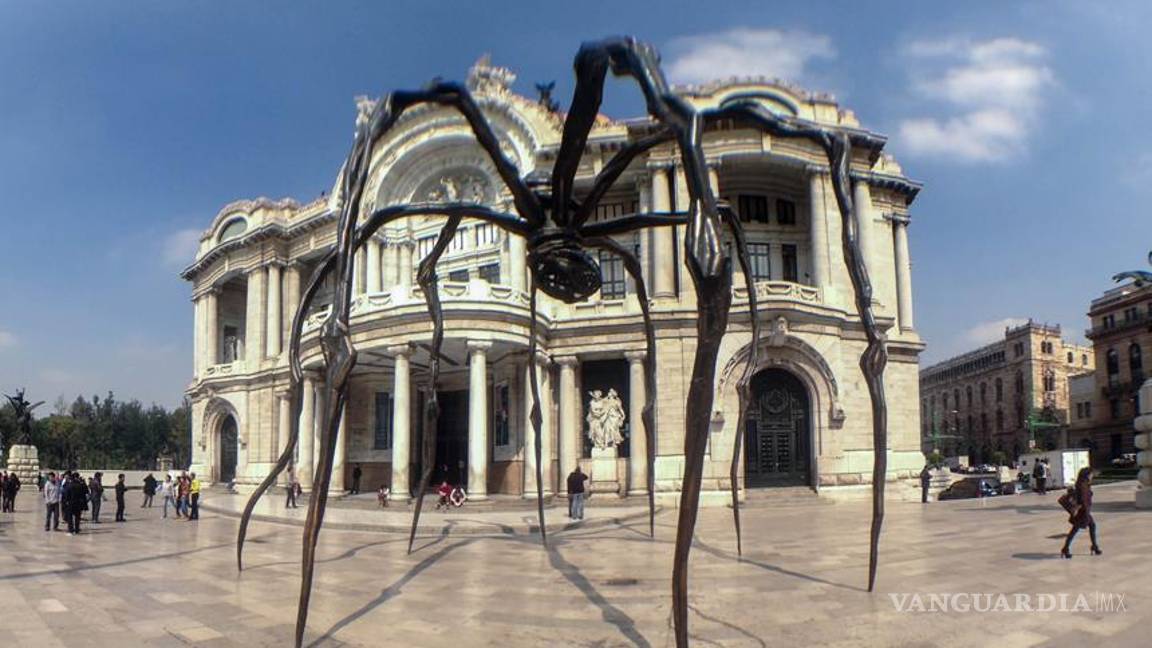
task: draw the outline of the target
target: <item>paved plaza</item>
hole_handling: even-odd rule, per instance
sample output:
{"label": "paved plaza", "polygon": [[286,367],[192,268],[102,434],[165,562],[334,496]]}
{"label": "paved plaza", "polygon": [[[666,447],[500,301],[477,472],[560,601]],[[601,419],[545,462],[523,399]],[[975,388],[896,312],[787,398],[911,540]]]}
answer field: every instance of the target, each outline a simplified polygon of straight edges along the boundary
{"label": "paved plaza", "polygon": [[[893,501],[889,506],[877,594],[866,593],[868,502],[795,499],[773,508],[760,503],[745,510],[745,558],[736,558],[729,509],[703,509],[692,559],[691,632],[699,646],[975,646],[1146,646],[1152,614],[1152,576],[1147,555],[1152,516],[1132,508],[1133,482],[1097,488],[1097,513],[1104,556],[1088,556],[1088,539],[1077,539],[1073,561],[1056,556],[1066,525],[1053,494],[920,504]],[[671,646],[669,578],[675,511],[660,512],[656,540],[647,538],[645,521],[626,511],[591,505],[586,526],[565,526],[560,509],[551,510],[558,525],[547,551],[529,531],[524,511],[429,513],[414,554],[405,556],[406,537],[396,532],[330,529],[323,533],[307,641],[314,646]],[[0,526],[0,646],[290,646],[298,591],[301,528],[291,523],[255,522],[243,574],[234,570],[236,518],[209,510],[198,523],[160,519],[160,509],[128,508],[129,522],[86,526],[82,536],[43,532],[34,498],[25,494]],[[1097,592],[1123,594],[1122,611],[1028,612],[898,612],[890,594],[1003,593],[1084,595],[1096,607]]]}

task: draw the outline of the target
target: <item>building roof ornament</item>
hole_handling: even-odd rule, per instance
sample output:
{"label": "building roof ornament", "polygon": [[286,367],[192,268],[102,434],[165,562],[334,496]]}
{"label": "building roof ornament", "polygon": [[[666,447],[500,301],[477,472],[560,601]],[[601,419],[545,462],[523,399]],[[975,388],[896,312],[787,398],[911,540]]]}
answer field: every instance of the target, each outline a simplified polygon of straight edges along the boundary
{"label": "building roof ornament", "polygon": [[517,76],[511,69],[491,65],[491,53],[484,53],[470,68],[466,84],[470,91],[480,94],[509,94],[511,90],[511,84],[516,81]]}

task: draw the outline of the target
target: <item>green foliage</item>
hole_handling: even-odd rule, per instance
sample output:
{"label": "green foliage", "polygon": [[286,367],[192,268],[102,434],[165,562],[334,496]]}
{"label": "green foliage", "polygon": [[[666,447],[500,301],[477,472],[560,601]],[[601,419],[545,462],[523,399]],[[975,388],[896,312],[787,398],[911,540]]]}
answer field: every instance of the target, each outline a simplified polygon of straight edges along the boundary
{"label": "green foliage", "polygon": [[[163,455],[174,457],[176,465],[187,465],[191,458],[191,407],[186,401],[179,407],[171,411],[155,404],[146,407],[138,401],[117,401],[111,392],[105,397],[93,396],[90,400],[79,396],[70,406],[58,400],[53,414],[36,420],[33,429],[33,444],[38,447],[41,466],[56,468],[93,468],[131,470],[154,470],[157,457]],[[9,407],[0,409],[0,433],[5,442],[11,439],[14,428]]]}
{"label": "green foliage", "polygon": [[927,463],[933,468],[939,468],[944,465],[944,456],[938,451],[934,451],[927,456]]}

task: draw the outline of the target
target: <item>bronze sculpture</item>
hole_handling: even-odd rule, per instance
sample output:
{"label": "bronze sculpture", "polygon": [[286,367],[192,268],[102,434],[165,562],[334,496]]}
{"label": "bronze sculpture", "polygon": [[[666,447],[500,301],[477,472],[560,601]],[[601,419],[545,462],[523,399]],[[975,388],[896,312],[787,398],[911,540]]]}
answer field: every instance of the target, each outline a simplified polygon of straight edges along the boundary
{"label": "bronze sculpture", "polygon": [[20,388],[14,396],[5,394],[6,398],[12,406],[14,414],[16,435],[14,439],[14,445],[26,445],[31,444],[31,425],[32,421],[31,412],[36,408],[44,404],[44,400],[33,404],[24,398],[25,390]]}
{"label": "bronze sculpture", "polygon": [[[312,275],[292,323],[289,352],[291,366],[292,428],[288,443],[274,468],[253,494],[242,515],[236,548],[239,569],[247,527],[256,502],[290,463],[299,435],[302,371],[300,356],[303,322],[324,278],[335,272],[337,285],[332,310],[319,335],[327,372],[319,400],[322,417],[317,464],[304,534],[301,588],[295,638],[297,647],[302,643],[308,612],[316,545],[326,503],[336,445],[336,431],[348,395],[347,382],[356,359],[349,328],[354,253],[382,226],[395,219],[420,215],[447,216],[433,249],[421,260],[417,275],[433,323],[423,463],[408,547],[410,553],[434,462],[440,353],[444,331],[435,267],[464,217],[483,220],[527,239],[530,292],[529,359],[536,356],[537,290],[568,304],[588,298],[601,287],[600,270],[588,248],[617,255],[634,281],[644,323],[647,353],[644,362],[646,397],[641,418],[647,440],[649,531],[654,536],[654,487],[656,367],[655,337],[645,283],[637,257],[610,237],[648,227],[685,226],[684,257],[698,298],[697,343],[686,409],[685,459],[672,579],[674,633],[678,647],[687,646],[687,566],[696,517],[713,399],[715,367],[732,300],[732,261],[721,240],[726,229],[732,233],[748,287],[753,337],[750,361],[739,382],[740,420],[746,415],[750,375],[755,371],[759,333],[754,282],[740,221],[729,207],[718,202],[709,185],[702,144],[706,124],[722,119],[741,118],[776,136],[813,139],[825,151],[843,224],[843,248],[868,344],[860,363],[872,398],[875,453],[869,587],[874,585],[886,468],[886,413],[882,376],[887,355],[883,338],[871,310],[871,288],[857,240],[849,174],[852,134],[773,114],[751,98],[732,97],[716,109],[698,110],[667,85],[654,47],[621,36],[583,45],[575,59],[576,86],[569,112],[564,116],[562,140],[548,181],[524,178],[501,150],[497,138],[465,86],[435,80],[423,90],[394,92],[382,98],[359,126],[340,179],[337,242]],[[373,147],[407,109],[422,102],[452,107],[461,113],[512,195],[514,213],[496,211],[476,203],[420,203],[376,208],[358,228]],[[601,199],[636,157],[667,141],[675,143],[684,166],[690,202],[685,212],[631,214],[603,222],[587,223]],[[604,166],[583,198],[575,195],[574,178],[602,100],[603,87],[609,67],[617,76],[630,76],[640,85],[655,131],[625,146]],[[535,438],[537,505],[542,541],[547,543],[543,501],[541,418],[535,362],[528,362],[533,402],[529,417]],[[741,434],[737,433],[730,483],[738,547],[740,531],[737,492],[737,461]]]}

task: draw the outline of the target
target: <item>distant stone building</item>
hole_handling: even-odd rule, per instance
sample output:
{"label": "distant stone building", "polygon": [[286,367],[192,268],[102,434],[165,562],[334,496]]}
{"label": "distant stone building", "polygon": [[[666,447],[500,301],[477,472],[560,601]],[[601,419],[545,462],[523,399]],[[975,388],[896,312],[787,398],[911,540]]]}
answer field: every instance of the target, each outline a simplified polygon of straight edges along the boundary
{"label": "distant stone building", "polygon": [[[872,462],[871,405],[857,361],[866,346],[841,245],[842,224],[823,151],[805,140],[782,140],[734,119],[710,126],[703,138],[712,189],[736,208],[748,231],[753,279],[764,327],[750,416],[740,421],[736,383],[751,347],[747,289],[737,270],[730,324],[718,360],[715,404],[703,485],[706,497],[725,502],[735,435],[743,435],[740,486],[802,484],[815,488],[870,483]],[[562,304],[541,295],[537,356],[530,357],[526,242],[487,223],[465,219],[438,268],[445,323],[434,478],[465,484],[470,496],[535,494],[535,451],[529,425],[530,363],[536,363],[543,413],[544,490],[564,494],[566,473],[579,463],[589,472],[594,463],[584,423],[590,392],[615,390],[627,415],[613,468],[591,477],[621,495],[646,493],[645,441],[639,423],[645,388],[642,372],[645,342],[635,283],[616,256],[598,256],[604,286],[588,303]],[[255,199],[223,206],[202,235],[198,254],[182,276],[191,283],[197,354],[189,395],[193,410],[193,467],[205,478],[249,488],[267,474],[287,441],[291,420],[287,350],[289,324],[311,272],[334,244],[338,212],[326,198],[302,205],[292,200]],[[406,499],[419,473],[432,325],[413,271],[433,247],[443,216],[394,221],[372,237],[357,258],[350,328],[359,354],[339,435],[333,489],[342,490],[355,464],[361,465],[365,485],[391,484],[393,498]],[[868,131],[829,97],[761,78],[682,89],[690,102],[709,107],[737,94],[804,121],[849,129],[858,141],[851,167],[861,238],[874,289],[877,318],[888,339],[890,478],[912,478],[921,468],[916,371],[922,344],[913,324],[908,207],[920,189],[882,149],[886,139]],[[465,200],[512,210],[510,195],[459,113],[445,106],[424,105],[408,111],[372,153],[367,208],[405,202]],[[670,499],[678,492],[683,467],[685,398],[696,341],[696,300],[682,256],[683,228],[664,228],[617,237],[641,258],[658,340],[656,488]],[[524,176],[550,172],[564,123],[547,104],[511,92],[512,72],[478,63],[467,81],[502,145]],[[628,213],[686,210],[688,194],[678,152],[660,144],[630,164],[592,218],[607,221]],[[315,466],[322,359],[316,332],[329,313],[333,284],[322,284],[303,328],[304,389],[296,470],[307,489]],[[653,133],[654,123],[645,117],[619,121],[600,116],[593,129],[576,179],[581,194],[619,150]]]}
{"label": "distant stone building", "polygon": [[1066,447],[1088,447],[1092,436],[1094,414],[1098,391],[1096,384],[1096,376],[1094,372],[1069,377],[1069,413],[1070,419],[1065,439],[1062,445]]}
{"label": "distant stone building", "polygon": [[[1005,330],[1004,339],[925,368],[920,373],[921,431],[927,453],[936,445],[946,454],[967,454],[973,463],[989,462],[994,452],[1003,452],[1010,460],[1027,451],[1032,444],[1027,424],[1028,417],[1037,412],[1044,421],[1066,427],[1069,421],[1069,377],[1093,371],[1094,363],[1091,349],[1062,340],[1060,327],[1031,322]],[[1056,448],[1064,442],[1061,428],[1046,428],[1036,434],[1035,448]]]}
{"label": "distant stone building", "polygon": [[1094,464],[1101,465],[1122,454],[1135,452],[1133,421],[1139,411],[1139,388],[1146,378],[1145,355],[1152,351],[1152,285],[1138,287],[1130,283],[1108,291],[1091,303],[1089,314],[1091,325],[1085,336],[1092,341],[1096,363],[1094,396],[1091,407],[1091,430],[1084,430],[1081,442],[1092,450]]}

